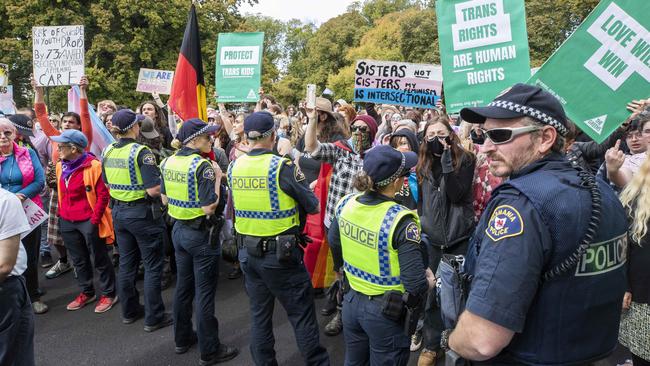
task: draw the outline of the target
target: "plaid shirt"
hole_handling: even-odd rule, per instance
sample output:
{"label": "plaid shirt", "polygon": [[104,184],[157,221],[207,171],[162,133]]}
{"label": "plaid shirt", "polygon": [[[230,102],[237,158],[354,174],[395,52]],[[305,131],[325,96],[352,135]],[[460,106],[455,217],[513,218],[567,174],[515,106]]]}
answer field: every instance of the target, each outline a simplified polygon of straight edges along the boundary
{"label": "plaid shirt", "polygon": [[360,155],[342,148],[333,143],[320,143],[317,149],[310,154],[313,159],[332,164],[333,168],[328,193],[326,207],[326,212],[324,218],[324,225],[329,229],[331,220],[334,216],[336,206],[340,199],[346,195],[354,192],[353,183],[354,177],[362,171],[363,164],[363,160]]}

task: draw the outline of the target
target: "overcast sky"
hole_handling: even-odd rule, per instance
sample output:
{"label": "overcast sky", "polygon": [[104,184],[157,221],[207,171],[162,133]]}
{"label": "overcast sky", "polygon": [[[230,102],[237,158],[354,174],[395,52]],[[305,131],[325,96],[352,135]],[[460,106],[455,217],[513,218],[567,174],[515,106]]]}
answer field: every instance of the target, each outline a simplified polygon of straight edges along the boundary
{"label": "overcast sky", "polygon": [[258,4],[251,6],[247,4],[241,6],[240,10],[242,14],[250,14],[261,13],[262,15],[285,21],[296,18],[305,21],[312,21],[318,25],[345,12],[349,4],[353,2],[352,0],[258,0]]}

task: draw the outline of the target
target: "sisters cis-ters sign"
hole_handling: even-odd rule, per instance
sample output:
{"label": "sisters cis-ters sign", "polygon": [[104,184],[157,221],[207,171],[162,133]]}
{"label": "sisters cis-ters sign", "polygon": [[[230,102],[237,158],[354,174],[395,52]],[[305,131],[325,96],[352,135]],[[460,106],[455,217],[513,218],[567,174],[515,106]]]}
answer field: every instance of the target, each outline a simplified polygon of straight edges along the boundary
{"label": "sisters cis-ters sign", "polygon": [[433,65],[382,61],[358,60],[355,71],[355,95],[354,100],[360,102],[372,102],[426,108],[435,108],[435,104],[438,97],[435,89],[436,83],[434,79],[435,73]]}
{"label": "sisters cis-ters sign", "polygon": [[259,99],[258,92],[261,82],[261,66],[263,50],[264,33],[259,32],[255,33],[220,33],[218,39],[216,74],[216,89],[218,97],[218,102],[255,102]]}
{"label": "sisters cis-ters sign", "polygon": [[646,99],[650,93],[650,1],[628,0],[603,0],[565,43],[561,46],[529,81],[549,91],[561,101],[570,119],[596,142],[603,142],[629,115],[625,104],[634,99]]}
{"label": "sisters cis-ters sign", "polygon": [[454,113],[465,107],[472,106],[481,106],[487,104],[500,92],[513,84],[527,80],[530,76],[530,63],[525,18],[524,0],[438,0],[436,4],[441,60],[443,70],[445,101],[448,113]]}

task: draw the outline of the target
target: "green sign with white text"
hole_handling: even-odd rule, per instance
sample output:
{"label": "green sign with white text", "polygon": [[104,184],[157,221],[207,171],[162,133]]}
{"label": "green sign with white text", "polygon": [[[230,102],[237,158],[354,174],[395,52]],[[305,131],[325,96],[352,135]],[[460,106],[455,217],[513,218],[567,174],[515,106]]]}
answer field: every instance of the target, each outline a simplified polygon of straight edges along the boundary
{"label": "green sign with white text", "polygon": [[448,113],[455,113],[465,107],[484,106],[503,90],[518,82],[524,82],[530,78],[530,64],[528,42],[526,29],[524,0],[438,0],[436,3],[441,61],[443,72],[443,83],[445,103]]}
{"label": "green sign with white text", "polygon": [[216,81],[217,101],[221,103],[238,102],[257,102],[259,98],[258,92],[261,82],[261,67],[263,50],[264,32],[254,33],[220,33],[217,41],[216,70]]}
{"label": "green sign with white text", "polygon": [[568,117],[583,131],[598,143],[602,142],[617,128],[622,124],[629,115],[625,105],[633,99],[646,99],[650,94],[650,0],[603,0],[577,29],[528,82],[540,86],[555,95],[563,105]]}

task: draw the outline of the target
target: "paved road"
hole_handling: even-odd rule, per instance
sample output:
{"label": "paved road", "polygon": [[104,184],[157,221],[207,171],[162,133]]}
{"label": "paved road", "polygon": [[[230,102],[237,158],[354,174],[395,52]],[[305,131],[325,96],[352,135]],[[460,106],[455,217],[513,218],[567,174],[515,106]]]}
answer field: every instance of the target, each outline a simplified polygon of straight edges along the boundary
{"label": "paved road", "polygon": [[[91,365],[95,366],[110,365],[176,365],[198,365],[199,353],[196,346],[184,355],[175,355],[171,326],[152,333],[144,333],[142,320],[130,325],[122,325],[119,304],[105,314],[94,314],[94,304],[74,312],[67,311],[65,307],[79,292],[71,272],[59,278],[51,280],[44,279],[43,270],[41,287],[48,292],[43,299],[50,307],[49,313],[36,316],[35,342],[36,363],[41,366]],[[248,299],[243,287],[243,279],[229,280],[224,276],[231,268],[223,261],[216,297],[216,313],[219,320],[221,342],[239,347],[241,355],[224,365],[253,365],[249,350],[249,330]],[[303,365],[302,359],[297,349],[292,329],[281,306],[277,302],[274,319],[277,359],[280,365]],[[343,365],[344,343],[342,336],[332,337],[321,335],[321,343],[328,349],[333,365]],[[162,292],[167,310],[171,311],[173,287]],[[597,365],[616,365],[615,360],[624,360],[624,353],[618,352],[617,356]],[[322,331],[328,319],[317,314]],[[318,299],[316,305],[317,312],[324,304],[324,299]],[[410,365],[416,365],[417,353],[412,353]],[[137,283],[141,291],[142,281]]]}

